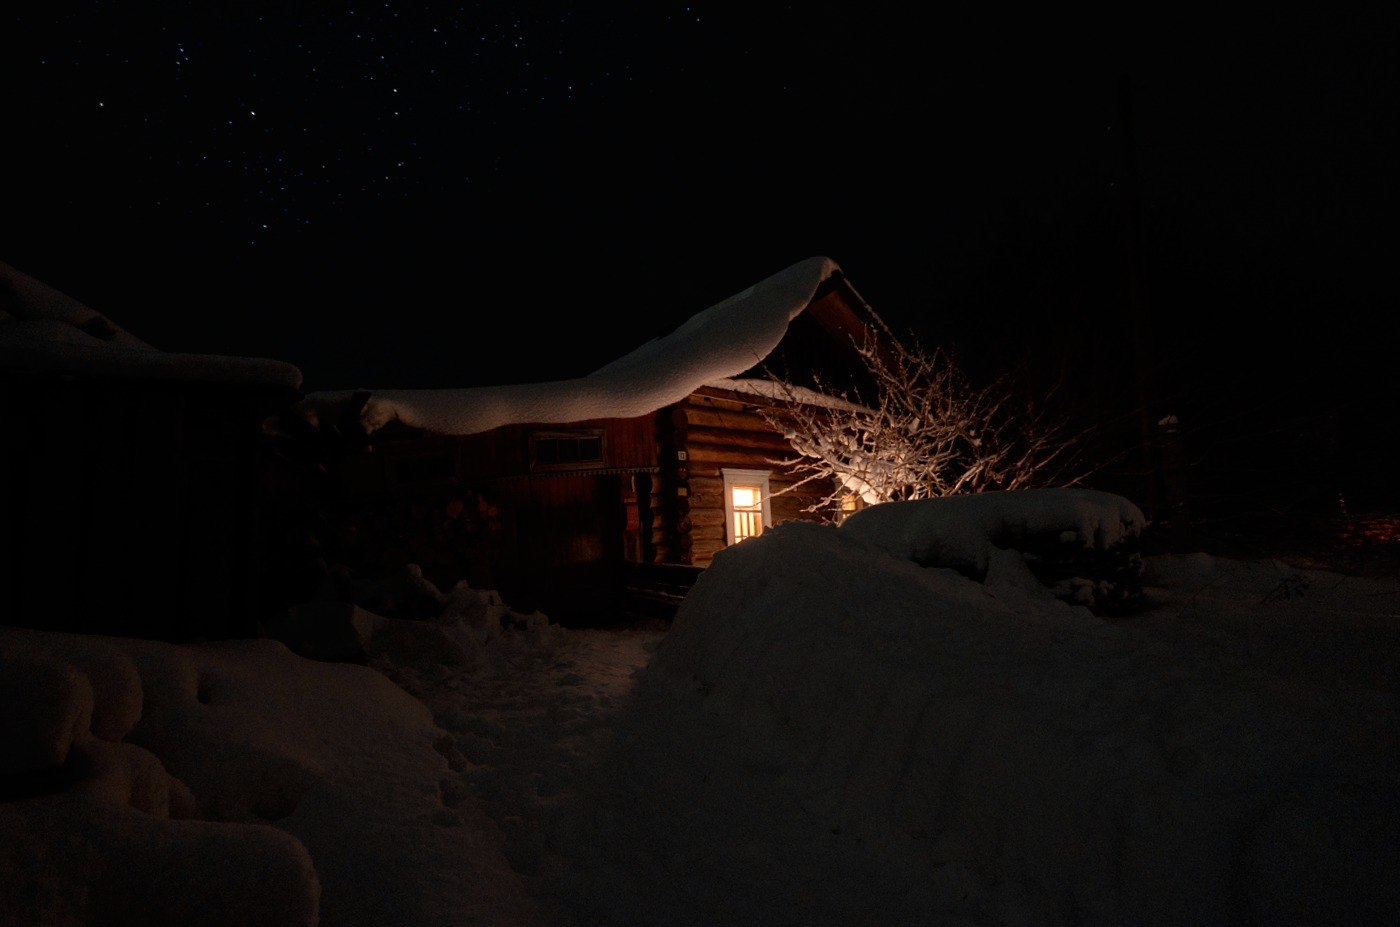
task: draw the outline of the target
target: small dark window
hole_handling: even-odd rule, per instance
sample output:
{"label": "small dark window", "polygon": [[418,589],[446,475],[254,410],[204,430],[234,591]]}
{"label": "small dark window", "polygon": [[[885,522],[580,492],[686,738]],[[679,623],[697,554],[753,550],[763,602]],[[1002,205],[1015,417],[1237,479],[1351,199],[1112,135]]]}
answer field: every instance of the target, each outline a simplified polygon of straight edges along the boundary
{"label": "small dark window", "polygon": [[604,466],[604,435],[602,430],[536,432],[529,435],[530,466],[532,470],[557,469],[595,469]]}

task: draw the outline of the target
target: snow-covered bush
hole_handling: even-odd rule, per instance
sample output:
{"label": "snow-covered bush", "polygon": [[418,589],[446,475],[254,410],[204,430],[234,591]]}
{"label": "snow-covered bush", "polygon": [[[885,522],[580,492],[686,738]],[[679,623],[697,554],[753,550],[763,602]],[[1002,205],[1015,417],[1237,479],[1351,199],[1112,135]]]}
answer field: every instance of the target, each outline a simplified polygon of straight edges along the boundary
{"label": "snow-covered bush", "polygon": [[779,403],[759,410],[792,444],[798,456],[783,462],[806,483],[835,488],[812,509],[839,512],[843,496],[854,493],[869,504],[999,490],[1072,485],[1083,477],[1074,469],[1079,436],[1070,433],[1064,420],[1051,414],[1047,402],[1030,399],[1009,374],[983,386],[975,385],[947,351],[925,349],[915,339],[901,340],[874,313],[867,313],[870,335],[858,348],[868,383],[864,390],[832,388],[817,381],[816,392],[825,401],[813,402],[809,391],[777,375]]}

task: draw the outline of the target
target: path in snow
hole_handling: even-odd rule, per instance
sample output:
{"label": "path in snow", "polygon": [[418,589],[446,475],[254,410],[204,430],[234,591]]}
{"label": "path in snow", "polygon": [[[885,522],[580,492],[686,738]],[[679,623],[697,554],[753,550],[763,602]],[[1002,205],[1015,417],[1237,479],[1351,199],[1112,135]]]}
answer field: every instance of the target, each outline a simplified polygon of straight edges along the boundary
{"label": "path in snow", "polygon": [[[461,792],[444,797],[450,806],[475,795],[504,834],[506,856],[534,895],[546,903],[572,894],[573,868],[561,851],[577,845],[571,822],[578,798],[589,791],[590,779],[614,743],[617,715],[632,691],[634,672],[647,663],[666,631],[654,625],[610,630],[557,629],[549,642],[502,639],[484,666],[396,665],[381,661],[375,666],[429,707],[438,725],[451,734],[455,743],[445,747],[451,768],[460,776]],[[552,911],[549,923],[568,922],[568,911]]]}

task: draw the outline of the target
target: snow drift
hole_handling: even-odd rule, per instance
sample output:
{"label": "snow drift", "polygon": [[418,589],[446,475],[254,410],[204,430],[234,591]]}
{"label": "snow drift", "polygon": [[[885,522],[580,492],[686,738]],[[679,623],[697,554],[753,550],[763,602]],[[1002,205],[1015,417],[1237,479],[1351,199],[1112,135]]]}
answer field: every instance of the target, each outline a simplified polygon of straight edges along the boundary
{"label": "snow drift", "polygon": [[599,785],[599,810],[584,816],[588,844],[609,848],[583,858],[580,898],[602,922],[649,924],[1065,924],[1382,923],[1400,904],[1397,812],[1400,778],[1391,759],[1399,727],[1392,699],[1373,691],[1317,686],[1261,671],[1248,652],[1220,639],[1199,639],[1149,621],[1110,623],[1021,583],[979,582],[939,562],[990,556],[984,540],[1051,517],[1063,527],[1108,542],[1138,516],[1114,498],[1064,497],[1058,501],[1002,499],[945,500],[953,517],[941,521],[936,504],[888,503],[842,528],[791,522],[720,553],[695,585],[638,685],[637,703],[618,734],[623,744]]}
{"label": "snow drift", "polygon": [[0,730],[6,798],[0,805],[0,924],[142,923],[180,925],[455,925],[468,910],[476,923],[510,925],[538,922],[537,913],[502,854],[500,832],[452,776],[439,748],[445,736],[424,706],[371,668],[305,660],[269,639],[189,645],[0,628]]}

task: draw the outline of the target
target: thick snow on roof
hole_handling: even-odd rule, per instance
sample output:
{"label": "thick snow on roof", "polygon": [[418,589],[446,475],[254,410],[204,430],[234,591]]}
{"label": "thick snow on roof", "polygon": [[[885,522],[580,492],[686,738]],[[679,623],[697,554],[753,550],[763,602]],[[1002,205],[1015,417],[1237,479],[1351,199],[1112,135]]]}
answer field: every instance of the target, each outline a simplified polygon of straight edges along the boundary
{"label": "thick snow on roof", "polygon": [[299,388],[303,379],[300,370],[287,362],[262,358],[162,352],[126,331],[99,312],[0,261],[0,367],[50,371],[79,372],[113,377],[227,383],[268,384]]}
{"label": "thick snow on roof", "polygon": [[[820,284],[840,269],[827,257],[813,257],[793,265],[699,313],[671,333],[652,340],[585,377],[561,381],[461,389],[373,390],[359,415],[362,428],[371,433],[394,421],[443,434],[474,434],[509,424],[560,423],[603,418],[628,418],[647,414],[680,400],[699,387],[738,375],[763,360],[781,342],[790,321],[807,308]],[[354,391],[311,392],[300,408],[312,420],[349,401]]]}

